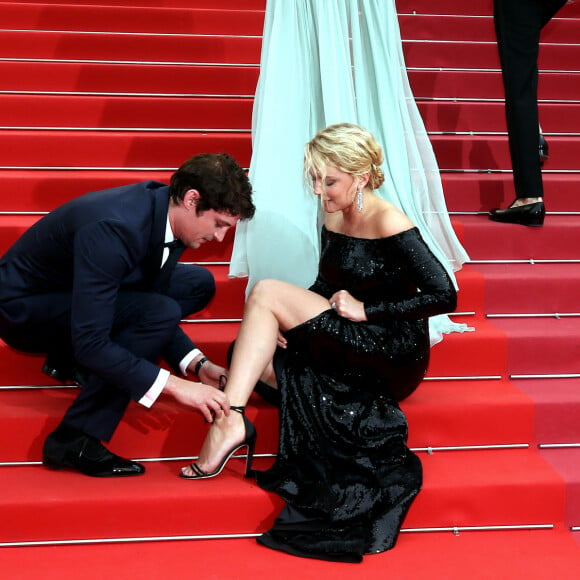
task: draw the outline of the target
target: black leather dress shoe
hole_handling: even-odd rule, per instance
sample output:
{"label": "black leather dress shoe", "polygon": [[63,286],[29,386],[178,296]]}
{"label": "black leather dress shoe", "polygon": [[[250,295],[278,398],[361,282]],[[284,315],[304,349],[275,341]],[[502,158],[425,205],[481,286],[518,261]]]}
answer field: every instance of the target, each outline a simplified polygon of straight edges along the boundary
{"label": "black leather dress shoe", "polygon": [[50,356],[47,356],[42,368],[42,372],[53,379],[62,384],[75,384],[80,386],[84,386],[88,379],[88,373],[73,362],[66,362],[57,360]]}
{"label": "black leather dress shoe", "polygon": [[60,441],[53,431],[46,439],[43,450],[43,465],[54,469],[69,468],[94,477],[119,477],[139,475],[145,472],[144,466],[138,463],[118,456],[108,451],[100,441],[90,436],[82,434],[70,441]]}
{"label": "black leather dress shoe", "polygon": [[42,370],[43,373],[60,383],[65,384],[69,382],[73,379],[73,371],[72,367],[65,365],[57,363],[50,358],[52,357],[47,357],[43,365]]}
{"label": "black leather dress shoe", "polygon": [[537,227],[542,226],[544,222],[545,212],[545,207],[543,202],[537,202],[519,206],[502,209],[497,208],[493,209],[489,212],[489,219],[496,222],[509,223]]}

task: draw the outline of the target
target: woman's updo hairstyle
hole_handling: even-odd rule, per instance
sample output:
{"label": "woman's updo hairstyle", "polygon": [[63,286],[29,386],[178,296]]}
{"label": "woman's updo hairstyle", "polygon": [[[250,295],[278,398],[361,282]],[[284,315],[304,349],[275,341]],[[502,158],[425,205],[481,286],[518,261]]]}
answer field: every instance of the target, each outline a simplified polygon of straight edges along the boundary
{"label": "woman's updo hairstyle", "polygon": [[305,178],[309,184],[314,174],[324,180],[326,176],[326,165],[331,165],[346,173],[355,176],[369,172],[369,179],[368,186],[375,191],[384,181],[384,174],[380,166],[383,162],[383,156],[382,149],[372,134],[358,125],[347,123],[339,123],[327,127],[319,132],[305,147],[304,168]]}

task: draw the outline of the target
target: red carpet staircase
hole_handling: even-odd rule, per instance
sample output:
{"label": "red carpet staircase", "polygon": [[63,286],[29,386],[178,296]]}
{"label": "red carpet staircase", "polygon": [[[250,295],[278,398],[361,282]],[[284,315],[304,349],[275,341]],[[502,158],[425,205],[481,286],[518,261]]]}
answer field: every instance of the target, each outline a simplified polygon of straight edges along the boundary
{"label": "red carpet staircase", "polygon": [[[410,422],[410,445],[421,453],[426,485],[408,515],[397,548],[353,566],[298,559],[259,547],[252,538],[269,526],[281,502],[241,477],[243,461],[233,461],[218,479],[191,483],[177,478],[178,469],[199,449],[205,430],[201,417],[164,399],[150,411],[134,405],[112,441],[112,450],[147,462],[146,476],[124,480],[96,480],[73,473],[49,471],[40,465],[42,441],[75,395],[75,387],[53,384],[40,371],[42,358],[20,354],[0,343],[0,564],[5,578],[165,578],[179,574],[204,578],[314,578],[328,572],[338,578],[577,578],[580,563],[580,433],[580,196],[580,5],[567,6],[545,32],[541,51],[540,112],[551,155],[544,170],[548,216],[544,228],[533,229],[490,222],[484,215],[489,208],[509,203],[513,197],[500,78],[491,17],[491,0],[397,0],[411,82],[436,151],[454,224],[473,260],[459,273],[460,302],[454,318],[476,327],[475,333],[449,335],[434,350],[427,381],[403,406]],[[86,191],[147,179],[165,180],[190,155],[204,151],[228,151],[247,167],[250,161],[252,96],[258,76],[264,0],[86,0],[79,2],[0,2],[0,253],[41,214]],[[243,304],[244,281],[226,279],[232,237],[225,242],[185,254],[183,260],[207,263],[219,281],[216,299],[206,311],[182,324],[210,356],[224,363],[226,345],[235,336]],[[276,411],[255,397],[248,414],[258,428],[259,465],[267,465],[276,449]]]}

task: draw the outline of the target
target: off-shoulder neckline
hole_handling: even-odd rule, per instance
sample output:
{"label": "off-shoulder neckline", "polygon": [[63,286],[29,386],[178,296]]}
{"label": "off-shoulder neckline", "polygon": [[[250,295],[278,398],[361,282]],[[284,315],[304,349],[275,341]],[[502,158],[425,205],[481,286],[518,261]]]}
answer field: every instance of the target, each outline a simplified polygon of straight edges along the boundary
{"label": "off-shoulder neckline", "polygon": [[417,225],[410,228],[389,236],[378,238],[366,238],[353,236],[332,230],[329,230],[324,224],[321,228],[328,233],[337,236],[356,240],[371,241],[389,240],[397,238],[409,232],[418,231]]}

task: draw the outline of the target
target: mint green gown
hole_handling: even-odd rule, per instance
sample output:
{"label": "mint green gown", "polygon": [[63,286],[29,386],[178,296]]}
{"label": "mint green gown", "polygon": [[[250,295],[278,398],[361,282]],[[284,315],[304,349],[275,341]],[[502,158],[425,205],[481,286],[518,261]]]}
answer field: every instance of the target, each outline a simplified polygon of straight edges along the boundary
{"label": "mint green gown", "polygon": [[[309,287],[315,279],[318,264],[321,218],[318,200],[307,188],[302,173],[304,145],[322,128],[338,122],[357,123],[372,132],[383,147],[385,182],[377,193],[403,210],[418,228],[427,244],[455,281],[453,273],[469,258],[452,229],[445,203],[439,171],[430,141],[410,89],[403,55],[396,8],[393,0],[267,0],[260,72],[253,112],[253,149],[250,171],[257,211],[254,219],[237,225],[230,270],[231,277],[248,276],[248,292],[259,279],[274,278]],[[430,318],[431,345],[438,342],[443,333],[468,330],[465,325],[452,323],[445,314]]]}

